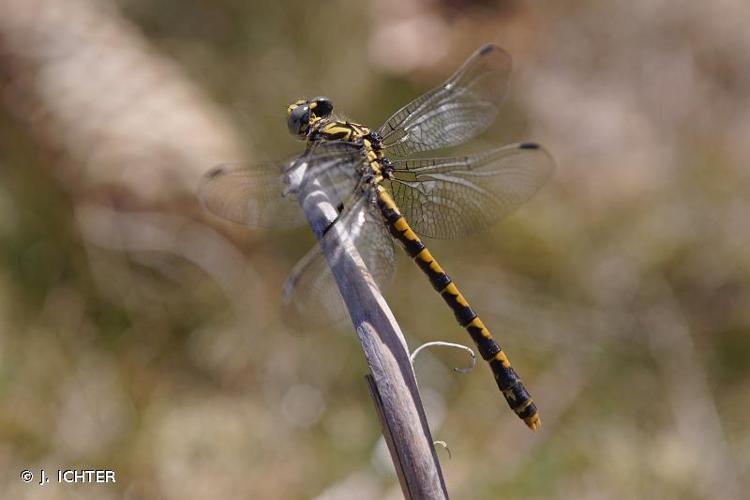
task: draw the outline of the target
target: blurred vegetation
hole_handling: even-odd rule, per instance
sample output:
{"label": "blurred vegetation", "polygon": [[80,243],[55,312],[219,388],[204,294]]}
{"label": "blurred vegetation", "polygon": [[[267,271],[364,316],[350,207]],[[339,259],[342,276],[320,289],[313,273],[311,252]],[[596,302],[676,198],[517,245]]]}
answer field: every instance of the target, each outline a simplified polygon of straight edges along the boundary
{"label": "blurred vegetation", "polygon": [[[750,481],[750,252],[749,141],[750,38],[744,25],[750,13],[747,2],[645,2],[557,2],[390,0],[375,3],[198,1],[0,0],[0,457],[2,498],[267,498],[372,499],[401,497],[362,376],[366,369],[355,336],[346,328],[300,334],[283,326],[279,292],[284,277],[313,241],[308,231],[261,232],[224,223],[202,212],[193,193],[200,174],[221,162],[286,158],[302,148],[286,131],[284,108],[300,96],[328,95],[345,116],[375,127],[403,104],[444,79],[476,47],[489,40],[509,50],[516,65],[509,100],[496,127],[473,147],[533,138],[552,151],[559,165],[553,182],[516,215],[468,242],[434,241],[429,245],[502,342],[541,408],[544,429],[532,436],[506,408],[485,368],[461,377],[448,368],[465,364],[462,354],[440,351],[420,356],[416,368],[435,438],[448,441],[453,459],[439,451],[452,498],[742,498]],[[402,257],[396,281],[387,296],[412,348],[428,340],[468,341],[423,277]],[[24,485],[17,477],[21,469],[108,468],[118,471],[115,486]]]}

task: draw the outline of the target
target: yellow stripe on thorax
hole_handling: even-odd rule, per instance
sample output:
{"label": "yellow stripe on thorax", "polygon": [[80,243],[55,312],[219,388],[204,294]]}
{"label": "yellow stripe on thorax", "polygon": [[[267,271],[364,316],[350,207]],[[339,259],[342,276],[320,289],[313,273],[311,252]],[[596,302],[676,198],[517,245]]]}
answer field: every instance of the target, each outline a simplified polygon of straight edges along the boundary
{"label": "yellow stripe on thorax", "polygon": [[330,135],[344,134],[345,140],[349,140],[352,134],[352,129],[349,127],[340,124],[340,122],[334,122],[323,127],[321,131],[322,133]]}

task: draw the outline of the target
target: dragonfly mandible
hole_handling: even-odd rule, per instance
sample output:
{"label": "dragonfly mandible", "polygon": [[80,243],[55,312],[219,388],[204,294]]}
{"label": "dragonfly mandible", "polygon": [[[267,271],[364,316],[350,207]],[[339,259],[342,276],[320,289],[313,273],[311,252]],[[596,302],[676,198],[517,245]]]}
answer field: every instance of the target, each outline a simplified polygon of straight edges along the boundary
{"label": "dragonfly mandible", "polygon": [[[286,108],[290,133],[307,142],[304,153],[287,161],[269,162],[253,166],[223,165],[206,173],[199,195],[207,210],[231,221],[257,227],[282,228],[306,222],[294,195],[309,181],[322,186],[333,205],[341,209],[334,223],[342,225],[380,289],[386,288],[393,276],[395,256],[392,239],[398,240],[452,310],[459,324],[468,332],[484,360],[488,362],[498,386],[512,410],[533,430],[542,425],[537,407],[505,354],[485,325],[418,235],[435,238],[460,238],[491,225],[533,196],[551,175],[555,163],[547,151],[537,143],[525,142],[503,146],[478,154],[456,157],[409,159],[417,153],[461,144],[483,132],[495,119],[507,91],[512,61],[507,52],[490,43],[477,50],[446,82],[401,108],[376,130],[333,116],[333,103],[325,96],[295,101]],[[285,314],[302,325],[323,311],[331,320],[347,316],[343,302],[323,255],[316,245],[294,268],[284,287]]]}

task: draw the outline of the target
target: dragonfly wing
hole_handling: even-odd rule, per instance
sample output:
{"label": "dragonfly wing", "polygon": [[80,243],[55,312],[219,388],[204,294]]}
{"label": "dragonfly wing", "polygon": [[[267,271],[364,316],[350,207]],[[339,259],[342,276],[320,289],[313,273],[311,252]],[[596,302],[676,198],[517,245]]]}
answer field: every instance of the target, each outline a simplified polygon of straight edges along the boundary
{"label": "dragonfly wing", "polygon": [[465,157],[405,160],[394,162],[394,177],[384,182],[402,212],[416,232],[428,237],[439,238],[460,238],[487,227],[517,208],[534,195],[549,178],[554,168],[554,161],[545,149],[534,143],[522,143],[509,145],[482,153]]}
{"label": "dragonfly wing", "polygon": [[315,182],[314,190],[323,190],[329,202],[341,211],[347,201],[351,199],[362,177],[366,162],[361,148],[351,143],[339,141],[313,143],[308,152],[297,160],[287,171],[285,177],[285,183],[294,192],[310,192],[305,184],[309,182]]}
{"label": "dragonfly wing", "polygon": [[222,165],[209,171],[203,178],[198,195],[206,209],[216,215],[234,222],[254,227],[279,229],[303,225],[305,219],[294,196],[284,194],[292,181],[297,186],[309,179],[317,179],[332,201],[339,205],[352,193],[360,177],[357,167],[364,162],[358,149],[350,145],[337,142],[315,144],[303,155],[290,160],[247,165],[239,163]]}
{"label": "dragonfly wing", "polygon": [[213,214],[236,223],[265,228],[282,227],[294,227],[303,223],[304,219],[294,198],[282,196],[284,188],[283,173],[294,161],[287,162],[269,162],[251,165],[239,163],[229,163],[218,166],[205,174],[198,191],[199,198],[206,209]]}
{"label": "dragonfly wing", "polygon": [[413,153],[456,145],[464,142],[484,131],[494,120],[506,94],[512,65],[510,55],[495,45],[487,44],[474,53],[443,85],[419,97],[395,113],[378,131],[383,138],[383,146],[391,157],[404,157]]}
{"label": "dragonfly wing", "polygon": [[285,322],[296,330],[302,331],[308,326],[320,327],[328,323],[337,323],[346,319],[346,308],[331,272],[317,243],[294,267],[283,286],[283,318]]}
{"label": "dragonfly wing", "polygon": [[[348,317],[347,310],[327,261],[318,244],[307,253],[293,269],[283,288],[284,318],[287,323],[299,330],[344,320]],[[339,219],[335,222],[344,234],[343,243],[335,247],[332,259],[337,259],[350,252],[352,248],[357,250],[369,272],[380,289],[385,290],[391,283],[394,271],[395,254],[392,240],[377,208],[368,200],[367,196],[360,196],[351,207],[347,208]],[[337,238],[336,227],[331,227],[323,238]]]}

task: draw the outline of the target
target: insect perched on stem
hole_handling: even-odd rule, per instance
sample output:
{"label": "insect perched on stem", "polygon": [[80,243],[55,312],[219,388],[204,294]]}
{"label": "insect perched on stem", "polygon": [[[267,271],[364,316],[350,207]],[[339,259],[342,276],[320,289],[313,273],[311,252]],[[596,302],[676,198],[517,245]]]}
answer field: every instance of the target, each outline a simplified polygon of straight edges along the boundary
{"label": "insect perched on stem", "polygon": [[[549,179],[555,163],[542,146],[529,142],[507,145],[469,156],[409,159],[413,154],[463,143],[484,131],[494,120],[507,91],[512,58],[497,46],[487,44],[474,53],[444,84],[419,97],[395,113],[377,130],[334,117],[332,101],[324,97],[299,100],[287,106],[289,132],[306,142],[306,152],[291,160],[244,167],[222,166],[206,174],[200,195],[204,205],[213,213],[236,222],[254,226],[280,228],[305,222],[294,195],[308,182],[316,182],[340,211],[333,224],[341,225],[349,243],[357,249],[374,280],[383,289],[393,276],[395,259],[392,238],[398,240],[452,310],[459,324],[469,333],[484,360],[488,362],[499,388],[513,411],[534,431],[542,424],[536,406],[501,347],[451,279],[417,235],[435,238],[462,238],[499,220],[530,198]],[[332,320],[347,314],[324,257],[316,246],[295,267],[284,288],[287,314],[303,325],[310,317],[324,310]]]}

